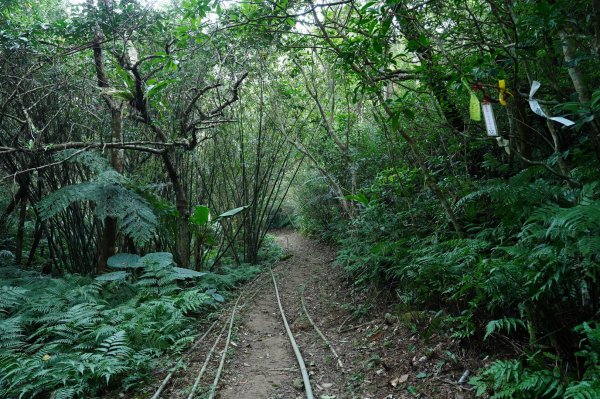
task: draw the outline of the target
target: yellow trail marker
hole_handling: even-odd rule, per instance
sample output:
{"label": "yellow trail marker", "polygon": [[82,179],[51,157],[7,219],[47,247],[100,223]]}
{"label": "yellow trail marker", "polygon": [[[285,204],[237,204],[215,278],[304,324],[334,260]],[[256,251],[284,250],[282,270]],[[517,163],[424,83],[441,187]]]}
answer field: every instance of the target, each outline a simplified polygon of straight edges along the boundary
{"label": "yellow trail marker", "polygon": [[507,106],[506,95],[508,95],[512,96],[512,94],[507,88],[506,90],[506,85],[505,80],[499,80],[498,84],[499,90],[499,103],[503,106]]}

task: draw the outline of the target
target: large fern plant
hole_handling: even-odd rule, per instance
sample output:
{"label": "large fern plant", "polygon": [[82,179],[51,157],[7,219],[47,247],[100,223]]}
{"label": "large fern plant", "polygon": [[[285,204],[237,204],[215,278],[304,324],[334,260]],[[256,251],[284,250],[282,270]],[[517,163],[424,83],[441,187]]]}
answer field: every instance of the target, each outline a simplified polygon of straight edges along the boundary
{"label": "large fern plant", "polygon": [[170,254],[160,253],[139,257],[132,255],[120,255],[110,259],[110,264],[120,270],[94,279],[73,275],[58,279],[9,267],[0,268],[0,397],[40,397],[50,394],[57,398],[89,397],[106,388],[119,384],[126,388],[134,386],[147,377],[155,359],[166,351],[180,351],[192,341],[197,331],[192,315],[212,309],[222,297],[204,287],[181,289],[186,280],[202,278],[203,274],[175,267]]}
{"label": "large fern plant", "polygon": [[92,203],[95,215],[101,220],[110,217],[117,219],[119,230],[141,245],[153,237],[158,221],[147,201],[133,190],[131,182],[112,168],[104,158],[92,152],[85,152],[74,156],[69,152],[62,152],[58,157],[64,157],[70,162],[79,164],[88,169],[90,173],[94,176],[92,180],[63,187],[48,196],[36,205],[42,219],[52,218],[74,203],[84,201]]}
{"label": "large fern plant", "polygon": [[[502,269],[509,265],[518,281],[512,294],[508,291],[504,301],[496,303],[496,311],[511,314],[507,307],[511,303],[518,312],[513,312],[514,319],[493,320],[488,323],[486,337],[493,334],[518,335],[527,332],[529,337],[528,351],[517,359],[497,361],[488,366],[473,381],[481,395],[492,391],[492,398],[600,398],[600,361],[600,329],[597,323],[589,321],[598,318],[600,310],[600,297],[596,287],[600,276],[600,193],[595,182],[576,189],[568,187],[554,188],[554,200],[545,202],[532,210],[518,233],[515,244],[497,247],[496,256],[498,265],[493,274],[500,275]],[[499,298],[492,290],[486,294],[489,299]]]}

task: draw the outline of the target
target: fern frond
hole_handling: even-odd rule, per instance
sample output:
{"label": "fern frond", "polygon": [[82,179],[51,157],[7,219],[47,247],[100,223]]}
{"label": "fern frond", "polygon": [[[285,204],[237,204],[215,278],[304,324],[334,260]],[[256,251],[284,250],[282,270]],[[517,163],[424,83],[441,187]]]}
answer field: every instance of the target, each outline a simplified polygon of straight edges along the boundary
{"label": "fern frond", "polygon": [[0,289],[0,313],[8,313],[9,310],[14,308],[26,300],[27,296],[25,295],[30,291],[20,287],[2,286]]}
{"label": "fern frond", "polygon": [[115,333],[104,340],[97,349],[98,351],[103,353],[105,356],[120,357],[127,357],[131,353],[132,349],[127,345],[128,341],[126,332],[124,330],[120,330]]}
{"label": "fern frond", "polygon": [[36,205],[42,219],[46,220],[55,216],[74,203],[84,201],[95,203],[94,212],[99,219],[104,220],[107,216],[117,219],[119,228],[136,242],[142,244],[149,240],[154,234],[158,221],[147,202],[138,194],[126,188],[122,184],[123,177],[115,171],[105,171],[100,174],[96,180],[63,187],[48,196]]}
{"label": "fern frond", "polygon": [[21,348],[24,344],[23,340],[24,334],[23,335],[24,330],[21,316],[16,317],[8,318],[9,319],[0,320],[0,349],[8,349],[13,350]]}
{"label": "fern frond", "polygon": [[591,381],[583,381],[577,382],[572,384],[566,389],[564,399],[595,399],[600,397],[600,381],[596,380]]}
{"label": "fern frond", "polygon": [[521,319],[509,318],[505,318],[488,322],[486,329],[486,333],[483,339],[486,339],[492,334],[496,332],[504,330],[508,333],[516,331],[518,327],[525,328],[525,323]]}

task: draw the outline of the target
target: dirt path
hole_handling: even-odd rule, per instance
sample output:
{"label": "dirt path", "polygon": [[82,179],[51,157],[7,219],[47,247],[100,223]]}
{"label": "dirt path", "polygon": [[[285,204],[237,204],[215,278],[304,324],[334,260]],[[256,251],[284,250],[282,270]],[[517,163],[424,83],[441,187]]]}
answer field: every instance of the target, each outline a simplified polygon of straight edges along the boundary
{"label": "dirt path", "polygon": [[[273,287],[267,283],[262,291],[256,295],[242,315],[238,330],[239,350],[224,382],[220,395],[220,399],[267,399],[304,397],[303,393],[298,365],[283,326]],[[325,264],[332,260],[335,254],[333,250],[312,240],[304,238],[293,231],[278,232],[277,238],[278,244],[286,250],[291,256],[274,269],[287,318],[295,335],[298,336],[305,327],[299,322],[301,290]]]}
{"label": "dirt path", "polygon": [[[456,383],[466,369],[475,370],[481,363],[476,357],[477,353],[462,348],[445,334],[434,330],[424,340],[422,333],[436,323],[430,312],[406,312],[393,303],[382,305],[371,294],[352,288],[340,268],[333,263],[337,252],[334,248],[291,231],[280,231],[275,234],[279,245],[289,253],[290,257],[278,265],[275,271],[285,312],[308,368],[315,398],[326,399],[380,399],[425,398],[461,399],[474,398],[474,393],[469,387]],[[240,315],[238,335],[239,343],[220,388],[219,399],[288,399],[305,398],[297,363],[282,324],[273,288],[268,282],[268,272],[262,289]],[[301,296],[304,296],[308,313],[339,354],[343,369],[339,367],[331,352],[309,322],[301,306]]]}
{"label": "dirt path", "polygon": [[[355,289],[345,278],[340,268],[333,263],[337,252],[334,248],[290,231],[277,231],[275,235],[279,245],[288,252],[288,258],[278,263],[274,269],[284,310],[309,372],[312,388],[316,399],[384,399],[421,398],[466,399],[475,397],[470,387],[456,383],[466,369],[474,370],[481,366],[480,352],[463,348],[437,327],[435,312],[409,311],[393,301],[386,303],[364,290]],[[224,371],[216,390],[218,399],[296,399],[305,398],[300,371],[282,322],[269,270],[243,289]],[[160,398],[187,399],[194,380],[204,361],[207,352],[218,333],[214,331],[193,353],[185,367],[176,374]],[[193,399],[206,398],[224,350],[224,340],[219,343]],[[332,353],[310,323],[301,305],[302,296],[311,317],[337,351],[343,364],[341,369]],[[219,317],[220,326],[227,322],[229,311],[223,311]]]}

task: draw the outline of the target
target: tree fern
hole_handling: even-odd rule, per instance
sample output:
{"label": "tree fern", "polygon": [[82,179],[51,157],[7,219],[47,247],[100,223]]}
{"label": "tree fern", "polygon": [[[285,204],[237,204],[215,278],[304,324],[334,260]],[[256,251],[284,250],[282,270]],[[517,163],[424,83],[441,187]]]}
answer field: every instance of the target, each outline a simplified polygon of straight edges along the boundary
{"label": "tree fern", "polygon": [[63,187],[45,198],[37,204],[38,211],[43,219],[49,219],[64,211],[67,207],[76,202],[87,201],[94,204],[93,211],[99,219],[103,220],[107,217],[116,218],[120,230],[140,244],[147,242],[153,235],[156,229],[158,221],[147,201],[126,186],[130,183],[127,179],[109,166],[107,162],[91,152],[84,155],[79,155],[71,161],[81,163],[88,167],[95,175],[94,179],[90,181]]}
{"label": "tree fern", "polygon": [[53,193],[36,205],[43,219],[49,219],[64,210],[73,203],[83,201],[89,201],[95,204],[94,211],[97,217],[101,219],[112,217],[118,220],[118,225],[122,232],[134,239],[138,243],[142,244],[152,237],[156,228],[157,220],[149,205],[141,196],[119,184],[117,179],[112,179],[116,173],[112,171],[100,173],[99,180],[64,187]]}

